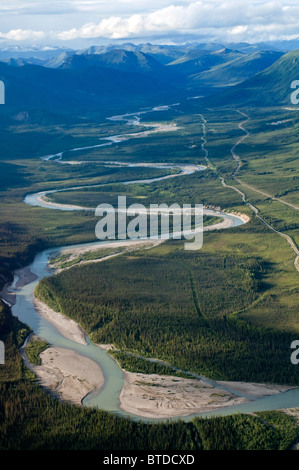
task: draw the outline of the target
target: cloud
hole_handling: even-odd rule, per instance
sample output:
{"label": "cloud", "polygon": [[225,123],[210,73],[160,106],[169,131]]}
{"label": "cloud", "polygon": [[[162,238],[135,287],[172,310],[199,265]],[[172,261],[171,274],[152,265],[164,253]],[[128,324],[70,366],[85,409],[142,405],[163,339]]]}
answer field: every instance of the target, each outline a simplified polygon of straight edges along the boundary
{"label": "cloud", "polygon": [[8,14],[16,16],[21,15],[41,15],[45,16],[49,15],[66,14],[76,11],[76,9],[71,0],[67,2],[62,2],[59,0],[52,0],[50,4],[45,5],[44,3],[39,0],[35,0],[27,2],[22,0],[17,0],[13,1],[1,0],[0,10],[1,14]]}
{"label": "cloud", "polygon": [[41,40],[54,42],[101,39],[110,40],[124,40],[129,39],[141,41],[145,39],[154,41],[162,38],[176,42],[193,39],[227,41],[244,41],[253,42],[298,36],[299,8],[297,0],[242,0],[242,7],[239,0],[150,0],[67,0],[52,0],[49,5],[42,4],[40,0],[1,0],[0,12],[13,11],[10,16],[6,14],[6,28],[11,31],[0,33],[0,38],[13,41],[32,40]]}
{"label": "cloud", "polygon": [[20,29],[16,29],[14,30],[10,30],[10,31],[6,33],[1,33],[0,31],[0,39],[6,39],[14,41],[40,40],[46,38],[46,36],[45,32],[41,31],[24,30]]}
{"label": "cloud", "polygon": [[258,2],[245,1],[240,10],[240,2],[236,0],[226,1],[197,1],[182,5],[172,5],[147,13],[128,16],[108,16],[97,23],[93,22],[86,23],[82,27],[69,29],[58,33],[58,39],[63,40],[71,40],[79,38],[104,38],[115,39],[138,38],[170,34],[171,33],[178,35],[194,34],[218,36],[226,35],[226,40],[230,35],[242,37],[251,37],[257,39],[255,36],[258,32],[262,38],[267,35],[295,34],[298,32],[299,16],[299,7],[291,4],[285,5],[283,1]]}
{"label": "cloud", "polygon": [[240,26],[240,25],[235,27],[231,30],[231,34],[234,35],[241,35],[247,32],[248,28],[248,26],[244,25]]}

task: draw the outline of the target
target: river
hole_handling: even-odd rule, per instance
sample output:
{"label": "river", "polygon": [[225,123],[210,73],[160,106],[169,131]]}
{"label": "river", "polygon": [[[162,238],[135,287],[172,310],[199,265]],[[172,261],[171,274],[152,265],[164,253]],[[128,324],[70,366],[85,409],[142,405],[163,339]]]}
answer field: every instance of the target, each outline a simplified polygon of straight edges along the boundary
{"label": "river", "polygon": [[[67,339],[50,323],[39,315],[34,307],[33,298],[33,292],[40,279],[51,274],[48,268],[48,261],[50,256],[55,252],[79,247],[77,245],[48,249],[38,254],[35,258],[33,262],[29,267],[32,273],[36,274],[37,279],[21,288],[16,290],[16,302],[12,309],[13,315],[17,317],[23,322],[27,324],[33,329],[34,333],[43,338],[52,345],[72,350],[95,361],[102,369],[105,380],[104,386],[99,391],[91,393],[84,399],[83,404],[89,407],[95,407],[115,413],[120,416],[128,416],[133,419],[148,422],[156,422],[157,419],[145,418],[127,413],[123,411],[119,408],[119,396],[124,383],[124,376],[122,371],[114,360],[105,350],[94,344],[86,337],[87,345],[80,344]],[[183,421],[188,421],[196,416],[207,417],[222,415],[227,415],[238,412],[250,413],[252,412],[297,407],[299,406],[299,389],[293,389],[279,394],[256,399],[253,401],[245,404],[228,407],[209,412],[180,417]],[[94,246],[94,243],[79,245],[82,247]],[[103,246],[107,242],[98,242],[98,246]],[[208,383],[217,384],[207,379]],[[178,419],[178,417],[169,419],[174,420]]]}
{"label": "river", "polygon": [[[84,244],[51,248],[37,254],[32,264],[28,266],[31,272],[37,276],[36,280],[20,288],[16,289],[16,276],[11,288],[16,290],[16,302],[12,309],[13,315],[31,327],[35,334],[43,338],[51,345],[69,349],[74,351],[93,360],[101,367],[105,380],[103,387],[99,391],[91,393],[84,399],[83,404],[90,407],[95,407],[124,416],[148,422],[156,422],[156,419],[144,418],[120,410],[119,403],[119,396],[124,383],[124,377],[123,372],[109,354],[105,350],[94,344],[86,336],[87,346],[77,343],[66,338],[50,323],[39,315],[34,306],[33,299],[33,293],[37,284],[43,277],[51,275],[48,265],[49,258],[53,253],[96,245],[101,246],[105,245],[106,241],[100,241]],[[203,413],[181,417],[181,419],[187,421],[196,416],[226,415],[237,412],[250,412],[299,406],[299,388],[278,394],[258,399],[246,404],[223,408],[213,412]],[[202,166],[182,164],[134,163],[129,164],[131,166],[146,166],[160,168],[178,168],[180,173],[152,179],[129,181],[123,182],[123,184],[139,183],[147,184],[169,178],[180,177],[204,170]],[[31,205],[59,210],[95,210],[92,208],[85,208],[78,206],[55,204],[45,201],[42,197],[58,191],[54,189],[33,194],[26,195],[24,202]],[[124,120],[130,125],[134,124],[140,126],[140,115],[148,112],[165,110],[169,107],[158,107],[150,110],[109,118],[113,120]],[[208,210],[206,214],[220,216],[225,220],[229,221],[231,228],[245,223],[240,216],[227,214],[218,211]],[[53,155],[42,157],[44,161],[52,160],[63,163],[79,164],[83,161],[69,162],[62,162],[63,151]],[[152,130],[143,131],[139,134],[158,132],[168,132],[170,127],[154,124]],[[120,136],[113,136],[109,138],[111,143],[130,138],[136,138],[136,134],[124,134]],[[72,188],[60,189],[59,191],[83,188],[88,186],[81,186]],[[123,162],[107,162],[107,164],[123,165]],[[87,148],[93,148],[103,145],[101,144]],[[72,151],[84,150],[77,148]],[[210,383],[216,383],[203,378]]]}

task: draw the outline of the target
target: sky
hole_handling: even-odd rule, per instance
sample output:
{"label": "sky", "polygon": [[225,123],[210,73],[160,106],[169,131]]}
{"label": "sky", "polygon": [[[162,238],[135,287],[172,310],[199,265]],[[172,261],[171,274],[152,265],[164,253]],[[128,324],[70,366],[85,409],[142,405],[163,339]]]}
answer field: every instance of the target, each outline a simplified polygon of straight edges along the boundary
{"label": "sky", "polygon": [[51,0],[48,5],[43,0],[0,0],[0,46],[22,46],[26,45],[72,47],[118,42],[178,44],[191,41],[204,42],[255,42],[286,39],[293,39],[299,37],[299,0],[258,1],[254,0],[127,0]]}

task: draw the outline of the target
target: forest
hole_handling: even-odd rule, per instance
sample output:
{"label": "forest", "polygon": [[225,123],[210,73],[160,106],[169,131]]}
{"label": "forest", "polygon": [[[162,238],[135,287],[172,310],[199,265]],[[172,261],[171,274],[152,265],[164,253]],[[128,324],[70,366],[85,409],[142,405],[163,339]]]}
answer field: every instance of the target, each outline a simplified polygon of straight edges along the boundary
{"label": "forest", "polygon": [[[170,368],[147,361],[152,357],[156,357],[180,369],[200,373],[212,378],[299,385],[298,369],[290,361],[290,343],[298,338],[298,280],[293,254],[286,242],[272,232],[254,216],[235,191],[222,187],[220,176],[244,190],[248,200],[255,204],[268,222],[298,240],[298,222],[294,210],[240,185],[229,178],[237,165],[229,151],[243,133],[237,128],[241,118],[235,110],[224,110],[219,114],[190,102],[183,103],[181,109],[168,111],[163,119],[175,121],[180,129],[177,135],[162,135],[118,146],[117,155],[122,161],[181,161],[207,165],[201,146],[203,120],[198,113],[203,113],[207,121],[207,146],[211,164],[206,171],[149,185],[128,185],[126,189],[133,202],[200,203],[250,215],[252,221],[245,225],[206,236],[203,249],[197,255],[185,253],[179,243],[170,242],[147,252],[126,253],[108,262],[79,266],[80,261],[93,260],[91,254],[71,261],[66,258],[56,259],[59,267],[77,266],[41,281],[35,294],[54,308],[77,321],[95,342],[112,343],[118,348],[113,357],[128,371],[169,374]],[[0,339],[5,342],[6,363],[0,367],[0,449],[151,449],[155,450],[262,449],[288,449],[299,439],[295,419],[283,412],[258,413],[250,416],[236,415],[207,419],[149,424],[119,418],[112,414],[59,402],[37,384],[34,375],[25,368],[18,350],[31,330],[11,316],[10,308],[0,302]],[[122,181],[150,175],[148,170],[105,168],[95,161],[115,158],[115,149],[72,154],[73,159],[87,158],[94,162],[87,165],[61,165],[41,160],[40,156],[82,145],[92,145],[102,136],[126,131],[124,125],[111,126],[102,118],[101,123],[68,123],[56,129],[56,122],[42,125],[11,122],[1,133],[9,132],[10,138],[5,140],[6,149],[0,163],[1,176],[0,287],[12,279],[14,270],[31,262],[35,254],[45,248],[94,241],[94,228],[97,220],[92,213],[55,211],[24,205],[23,198],[29,192],[106,183],[106,187],[56,193],[52,199],[69,202],[70,193],[76,202],[107,201],[124,189]],[[252,109],[247,111],[251,118],[247,125],[252,135],[238,149],[243,164],[240,177],[246,184],[254,185],[295,204],[298,198],[297,154],[298,118],[283,109]],[[277,119],[292,119],[291,123],[282,127],[267,125]],[[37,361],[43,344],[32,350],[32,359]],[[150,171],[151,176],[160,176],[163,171]],[[14,149],[23,148],[21,155]]]}
{"label": "forest", "polygon": [[237,315],[257,301],[268,289],[263,277],[269,268],[263,260],[237,255],[210,255],[199,252],[195,254],[186,252],[179,243],[174,241],[147,251],[125,254],[105,262],[78,266],[42,280],[38,285],[35,292],[36,296],[54,309],[75,320],[90,336],[95,343],[113,344],[117,349],[163,360],[178,368],[198,373],[219,380],[240,380],[299,385],[298,369],[290,363],[290,346],[295,334],[256,326]]}
{"label": "forest", "polygon": [[12,316],[9,308],[0,302],[0,311],[1,339],[4,340],[7,360],[5,365],[1,365],[0,386],[0,450],[125,450],[187,450],[191,451],[212,450],[287,450],[299,437],[299,429],[294,418],[281,412],[259,413],[255,416],[238,414],[226,417],[217,417],[209,419],[197,418],[187,423],[182,421],[165,422],[158,424],[149,424],[117,417],[111,413],[69,404],[61,402],[44,391],[36,382],[34,375],[25,368],[18,350],[29,332],[28,328]]}

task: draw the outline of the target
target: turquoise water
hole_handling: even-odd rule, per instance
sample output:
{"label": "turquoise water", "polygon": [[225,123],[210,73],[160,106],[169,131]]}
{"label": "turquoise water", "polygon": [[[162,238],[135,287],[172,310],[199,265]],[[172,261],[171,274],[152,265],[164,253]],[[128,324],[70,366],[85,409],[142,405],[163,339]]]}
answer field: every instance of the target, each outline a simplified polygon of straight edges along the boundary
{"label": "turquoise water", "polygon": [[[33,303],[33,292],[39,280],[46,276],[51,275],[47,268],[49,256],[53,253],[59,252],[59,249],[52,249],[44,251],[36,256],[35,260],[29,267],[32,273],[38,276],[36,280],[16,291],[16,303],[12,308],[13,315],[17,317],[23,322],[30,326],[37,335],[43,338],[52,345],[72,350],[95,361],[101,367],[105,380],[105,384],[102,390],[103,395],[98,402],[100,408],[102,401],[106,401],[102,408],[109,409],[112,411],[118,409],[119,402],[118,397],[123,385],[123,373],[114,360],[107,354],[105,350],[94,344],[86,336],[87,345],[77,343],[66,338],[49,322],[38,314]],[[79,246],[87,246],[92,244],[87,244]],[[99,246],[103,243],[99,241]],[[66,248],[72,248],[72,245]]]}
{"label": "turquoise water", "polygon": [[[104,386],[99,390],[88,395],[83,401],[84,406],[100,408],[120,415],[147,422],[158,421],[154,419],[142,418],[122,411],[119,407],[119,395],[124,383],[124,374],[117,364],[105,350],[92,343],[86,336],[87,345],[81,345],[64,337],[53,325],[39,315],[33,305],[33,292],[37,284],[42,278],[51,274],[48,268],[48,259],[51,254],[60,252],[66,249],[71,250],[72,248],[94,246],[95,242],[86,244],[49,249],[39,253],[29,267],[32,273],[37,274],[37,280],[16,291],[16,304],[12,307],[13,314],[23,322],[29,325],[37,335],[43,338],[52,345],[72,350],[95,361],[101,367],[105,380]],[[238,412],[249,412],[279,409],[299,406],[299,388],[272,396],[262,398],[246,404],[223,408],[213,412],[202,413],[179,418],[187,421],[196,416],[207,417],[218,415],[226,415]],[[70,205],[58,205],[53,207],[38,198],[41,196],[56,192],[55,190],[26,195],[24,202],[33,206],[48,207],[59,210],[78,210],[84,208],[75,208]],[[204,169],[204,167],[189,170],[182,165],[175,164],[162,167],[173,168],[181,168],[183,173],[145,180],[127,181],[122,184],[139,183],[148,183],[199,171]],[[232,219],[234,228],[244,223],[240,218],[232,215],[222,214],[224,218]],[[45,160],[62,155],[58,154],[54,156],[44,157]],[[96,243],[100,246],[107,242],[100,242]],[[179,417],[171,418],[176,421]],[[122,115],[115,118],[122,118]],[[132,115],[123,115],[127,117]],[[72,149],[76,151],[81,149]]]}
{"label": "turquoise water", "polygon": [[[71,246],[49,249],[42,252],[36,256],[34,261],[29,267],[32,273],[37,274],[37,279],[29,284],[16,291],[16,304],[12,307],[13,315],[18,317],[22,321],[30,326],[37,335],[43,338],[52,345],[72,350],[95,361],[102,369],[105,380],[104,386],[98,391],[91,393],[83,400],[83,405],[91,407],[95,407],[115,413],[121,416],[128,416],[134,419],[150,422],[157,421],[156,419],[141,418],[135,415],[124,412],[119,408],[119,395],[124,383],[124,378],[123,371],[119,368],[117,364],[105,350],[94,344],[86,337],[87,345],[83,345],[70,340],[66,338],[50,323],[39,315],[34,307],[33,300],[33,292],[40,279],[51,274],[48,268],[48,260],[50,255],[64,250],[78,247],[78,245]],[[279,409],[299,406],[299,389],[295,389],[272,396],[261,398],[249,403],[220,409],[213,412],[202,413],[179,418],[187,421],[196,416],[207,417],[221,415],[226,415],[238,412],[249,412]],[[80,244],[79,247],[88,247],[96,243]],[[240,225],[240,219],[235,219],[236,224]],[[98,242],[99,247],[106,242]]]}

